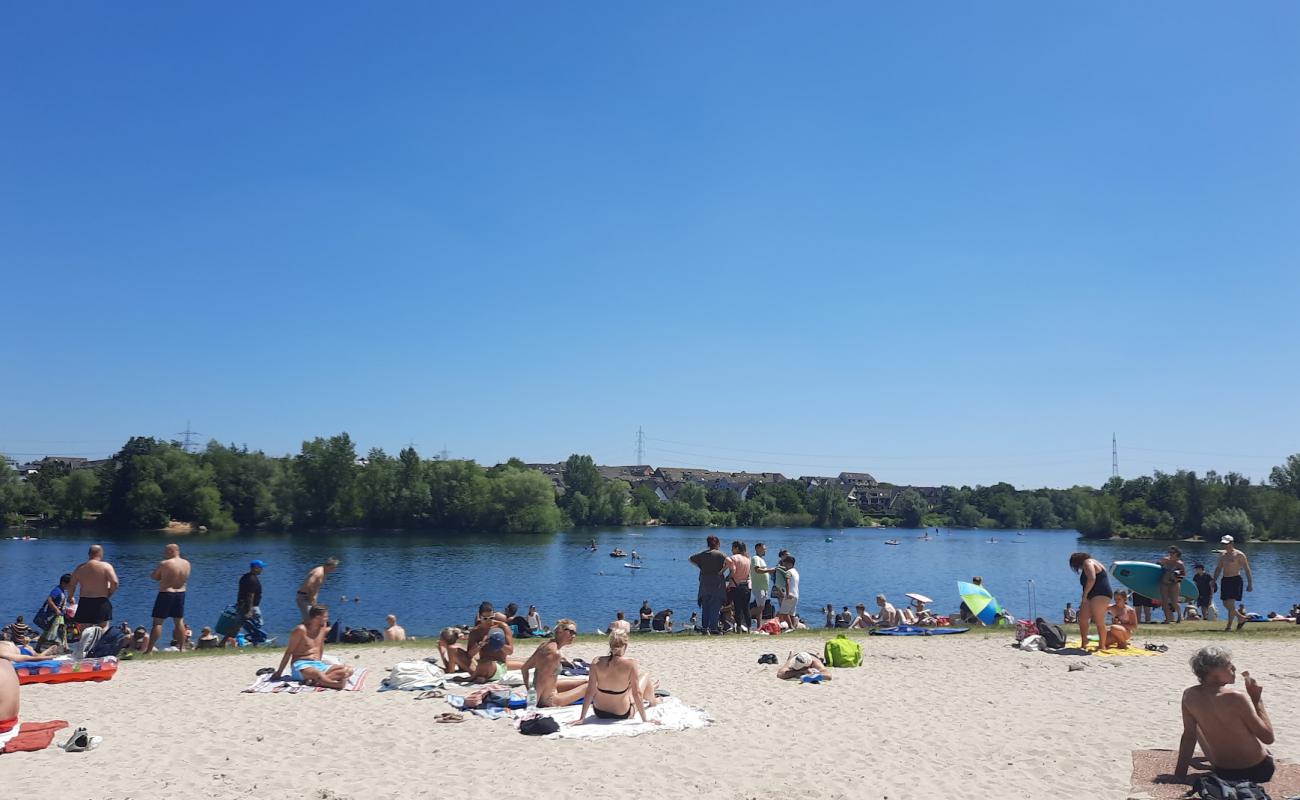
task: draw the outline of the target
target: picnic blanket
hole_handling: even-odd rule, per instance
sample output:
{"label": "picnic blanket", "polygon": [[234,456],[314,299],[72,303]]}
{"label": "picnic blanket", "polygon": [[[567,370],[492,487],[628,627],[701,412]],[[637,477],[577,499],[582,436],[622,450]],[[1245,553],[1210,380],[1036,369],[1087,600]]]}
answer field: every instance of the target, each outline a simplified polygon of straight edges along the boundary
{"label": "picnic blanket", "polygon": [[56,732],[68,726],[66,721],[58,720],[47,722],[22,722],[9,731],[0,734],[0,753],[5,754],[17,752],[35,752],[49,747],[52,742]]}
{"label": "picnic blanket", "polygon": [[[1150,749],[1132,751],[1133,771],[1131,781],[1133,791],[1145,793],[1155,800],[1173,800],[1185,797],[1192,779],[1207,771],[1208,765],[1199,757],[1194,759],[1187,784],[1156,782],[1158,776],[1173,774],[1177,761],[1176,750]],[[1300,794],[1300,765],[1278,761],[1272,782],[1263,785],[1270,796],[1279,800]]]}
{"label": "picnic blanket", "polygon": [[392,667],[388,676],[382,679],[379,691],[421,691],[440,688],[445,684],[446,678],[442,668],[426,661],[402,661]]}
{"label": "picnic blanket", "polygon": [[[1134,647],[1130,645],[1124,648],[1112,648],[1105,650],[1089,649],[1088,652],[1095,656],[1106,658],[1113,657],[1147,657],[1160,655],[1159,652]],[[1066,650],[1073,649],[1083,652],[1078,637],[1067,641]],[[1095,648],[1095,644],[1090,640],[1090,644]]]}
{"label": "picnic blanket", "polygon": [[660,724],[642,723],[638,714],[627,720],[606,720],[593,718],[590,714],[582,725],[574,726],[566,724],[577,720],[581,713],[581,706],[569,706],[537,709],[537,714],[553,717],[561,726],[559,731],[543,738],[582,739],[600,739],[619,736],[632,736],[665,731],[678,731],[709,726],[713,721],[704,710],[689,706],[677,697],[667,697],[656,706],[646,710],[647,719],[658,720]]}
{"label": "picnic blanket", "polygon": [[[286,693],[295,694],[305,692],[316,692],[327,691],[327,687],[310,686],[291,679],[286,676],[279,679],[272,679],[270,674],[258,676],[254,683],[242,690],[242,693]],[[363,687],[369,668],[359,667],[351,676],[342,691],[358,691]]]}

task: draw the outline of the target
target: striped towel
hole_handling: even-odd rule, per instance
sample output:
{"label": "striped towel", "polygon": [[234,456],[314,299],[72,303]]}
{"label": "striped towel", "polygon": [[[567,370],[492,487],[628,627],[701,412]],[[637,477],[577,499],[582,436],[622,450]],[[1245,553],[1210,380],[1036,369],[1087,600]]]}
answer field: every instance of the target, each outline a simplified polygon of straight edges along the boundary
{"label": "striped towel", "polygon": [[[285,677],[278,679],[274,679],[268,674],[258,676],[254,683],[243,689],[242,693],[284,693],[295,694],[305,692],[318,692],[327,691],[326,687],[317,687],[309,686]],[[350,677],[343,691],[359,691],[364,685],[368,672],[368,668],[358,667]]]}

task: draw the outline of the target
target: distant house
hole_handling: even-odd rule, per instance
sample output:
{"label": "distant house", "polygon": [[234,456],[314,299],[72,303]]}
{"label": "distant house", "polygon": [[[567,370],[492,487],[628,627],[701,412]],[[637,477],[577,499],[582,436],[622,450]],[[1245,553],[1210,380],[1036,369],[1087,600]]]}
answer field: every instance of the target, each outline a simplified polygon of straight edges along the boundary
{"label": "distant house", "polygon": [[840,482],[847,486],[858,487],[873,487],[878,485],[878,481],[871,475],[867,473],[847,472],[841,472],[838,477]]}
{"label": "distant house", "polygon": [[563,477],[565,464],[562,462],[557,463],[533,463],[524,465],[528,468],[542,473],[551,482],[557,493],[563,494],[565,490],[565,486]]}
{"label": "distant house", "polygon": [[889,509],[892,510],[894,504],[902,493],[909,490],[914,491],[920,495],[926,502],[928,508],[932,509],[941,504],[943,491],[942,487],[924,486],[896,486],[892,487],[892,496],[890,500]]}
{"label": "distant house", "polygon": [[654,476],[654,471],[652,467],[643,465],[635,466],[596,466],[597,472],[607,480],[619,480],[630,482],[635,479],[642,479]]}
{"label": "distant house", "polygon": [[81,457],[59,456],[47,456],[35,462],[38,469],[45,468],[57,465],[63,466],[70,470],[84,468],[88,462],[87,458]]}

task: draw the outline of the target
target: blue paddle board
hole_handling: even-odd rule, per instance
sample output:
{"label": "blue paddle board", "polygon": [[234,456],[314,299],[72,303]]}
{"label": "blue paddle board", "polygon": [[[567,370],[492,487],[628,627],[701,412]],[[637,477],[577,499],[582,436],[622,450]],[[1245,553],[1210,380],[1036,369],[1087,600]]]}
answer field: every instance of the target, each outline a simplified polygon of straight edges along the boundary
{"label": "blue paddle board", "polygon": [[873,629],[869,633],[873,635],[912,636],[927,636],[949,634],[958,634],[968,632],[968,628],[931,628],[916,626],[903,625],[898,627]]}
{"label": "blue paddle board", "polygon": [[[1149,598],[1160,600],[1160,581],[1163,571],[1157,564],[1147,562],[1129,561],[1116,561],[1111,568],[1111,575],[1126,587]],[[1198,597],[1198,591],[1191,578],[1184,578],[1180,587],[1180,594],[1183,599],[1194,600]]]}

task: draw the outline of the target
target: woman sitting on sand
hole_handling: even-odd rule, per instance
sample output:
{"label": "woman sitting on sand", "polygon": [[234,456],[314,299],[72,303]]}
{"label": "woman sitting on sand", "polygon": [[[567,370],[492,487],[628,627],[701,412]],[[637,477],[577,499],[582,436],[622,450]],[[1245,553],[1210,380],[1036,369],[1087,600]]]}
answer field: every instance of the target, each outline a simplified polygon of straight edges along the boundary
{"label": "woman sitting on sand", "polygon": [[1106,623],[1106,617],[1113,594],[1105,567],[1087,552],[1076,552],[1069,557],[1069,565],[1079,575],[1082,589],[1082,597],[1079,607],[1079,622],[1081,647],[1087,648],[1090,622],[1095,622],[1098,632],[1100,650],[1108,649],[1109,633]]}
{"label": "woman sitting on sand", "polygon": [[1112,617],[1112,622],[1108,629],[1111,646],[1120,649],[1127,647],[1138,627],[1138,620],[1136,610],[1127,603],[1127,593],[1121,590],[1114,594],[1114,605],[1110,606],[1108,610]]}
{"label": "woman sitting on sand", "polygon": [[628,644],[628,634],[623,631],[613,631],[609,637],[609,655],[598,658],[591,666],[580,718],[572,724],[583,724],[587,719],[590,710],[597,719],[631,719],[634,712],[639,715],[642,722],[651,722],[645,715],[645,704],[656,705],[655,686],[649,677],[641,674],[638,663],[625,655]]}

